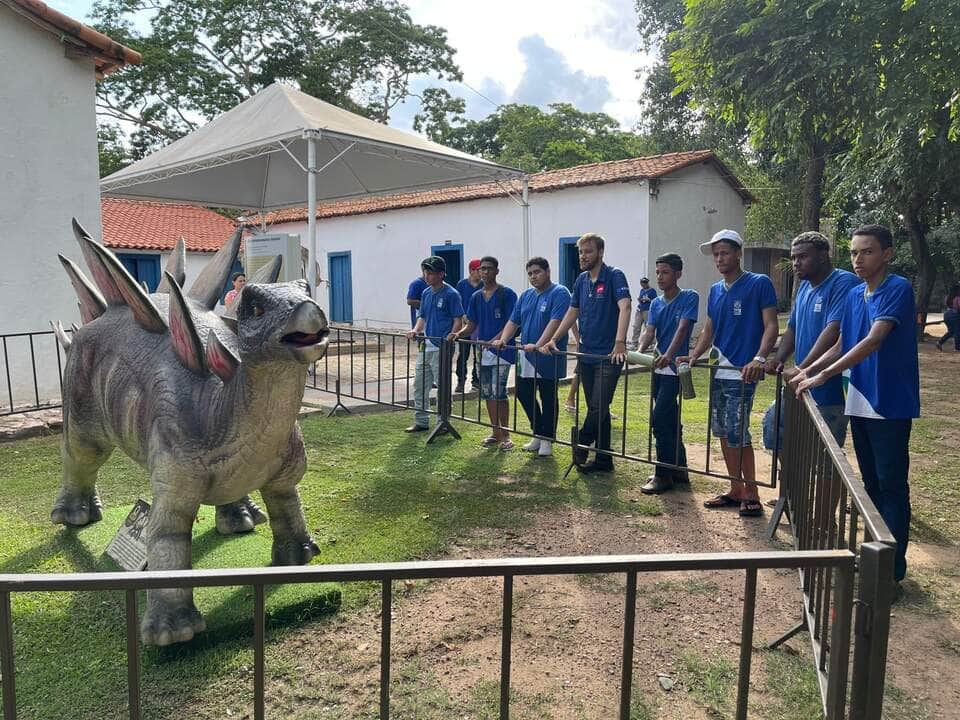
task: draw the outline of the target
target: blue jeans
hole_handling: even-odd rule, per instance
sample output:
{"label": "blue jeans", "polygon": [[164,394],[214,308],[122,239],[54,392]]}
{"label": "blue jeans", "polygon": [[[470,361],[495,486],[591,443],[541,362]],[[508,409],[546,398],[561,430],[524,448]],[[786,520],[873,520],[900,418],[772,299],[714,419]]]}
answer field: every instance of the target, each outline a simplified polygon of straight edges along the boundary
{"label": "blue jeans", "polygon": [[480,370],[480,398],[486,400],[507,400],[507,385],[511,367],[509,364],[502,363],[497,365],[481,365]]}
{"label": "blue jeans", "polygon": [[[578,365],[580,378],[587,402],[587,413],[579,433],[579,444],[587,446],[595,442],[597,448],[611,450],[611,430],[610,407],[622,369],[621,365],[605,361],[597,363],[585,363],[581,361]],[[597,453],[596,464],[601,467],[612,468],[613,464],[611,455]]]}
{"label": "blue jeans", "polygon": [[[679,378],[675,375],[655,374],[653,378],[653,387],[654,405],[651,418],[652,430],[656,445],[656,458],[658,462],[685,467],[687,463],[685,448],[682,441],[682,426],[680,419],[678,402]],[[670,478],[675,470],[658,466],[656,472],[659,477]]]}
{"label": "blue jeans", "polygon": [[[838,445],[841,447],[845,444],[847,425],[847,418],[844,413],[844,405],[829,405],[817,407]],[[779,450],[782,450],[784,434],[784,416],[781,408],[779,428],[779,436],[776,433],[776,403],[771,403],[764,415],[762,423],[763,439],[764,448],[773,452],[777,437],[779,437]]]}
{"label": "blue jeans", "polygon": [[850,427],[855,451],[866,491],[897,542],[894,571],[895,580],[902,581],[906,572],[906,553],[911,515],[908,475],[909,467],[909,440],[912,427],[912,419],[875,419],[850,417]]}
{"label": "blue jeans", "polygon": [[751,446],[752,438],[749,429],[749,420],[756,388],[755,383],[744,383],[739,380],[714,378],[711,383],[712,414],[711,419],[711,430],[716,437],[727,440],[727,447],[734,448]]}

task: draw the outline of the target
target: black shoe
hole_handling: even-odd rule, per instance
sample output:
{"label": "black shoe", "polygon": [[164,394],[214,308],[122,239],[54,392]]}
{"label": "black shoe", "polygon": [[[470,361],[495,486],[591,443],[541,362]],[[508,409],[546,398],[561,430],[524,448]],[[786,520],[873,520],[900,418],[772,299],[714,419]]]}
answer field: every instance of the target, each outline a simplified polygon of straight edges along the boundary
{"label": "black shoe", "polygon": [[583,466],[587,464],[588,458],[588,450],[582,448],[574,447],[572,453],[573,463],[578,466]]}
{"label": "black shoe", "polygon": [[405,428],[404,432],[409,433],[425,432],[429,430],[429,427],[425,426],[421,426],[416,424],[412,425],[412,426]]}
{"label": "black shoe", "polygon": [[458,382],[456,386],[455,385],[454,393],[462,394],[464,391],[465,383],[461,381],[462,382]]}
{"label": "black shoe", "polygon": [[938,341],[936,344],[937,350],[941,352],[943,351],[943,343]]}
{"label": "black shoe", "polygon": [[672,479],[659,477],[655,474],[648,477],[647,483],[641,487],[641,492],[645,494],[659,494],[671,490],[674,482]]}
{"label": "black shoe", "polygon": [[578,471],[585,474],[595,473],[599,472],[608,473],[614,471],[614,467],[612,462],[603,464],[599,464],[596,460],[583,465],[578,465]]}

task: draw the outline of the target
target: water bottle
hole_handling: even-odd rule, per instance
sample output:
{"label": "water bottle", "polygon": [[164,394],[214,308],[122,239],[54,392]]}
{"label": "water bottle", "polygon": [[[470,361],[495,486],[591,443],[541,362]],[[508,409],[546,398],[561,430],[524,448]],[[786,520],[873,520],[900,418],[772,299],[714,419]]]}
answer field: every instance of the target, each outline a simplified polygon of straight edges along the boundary
{"label": "water bottle", "polygon": [[689,363],[684,362],[677,364],[677,371],[682,397],[687,400],[694,399],[696,396],[691,369]]}

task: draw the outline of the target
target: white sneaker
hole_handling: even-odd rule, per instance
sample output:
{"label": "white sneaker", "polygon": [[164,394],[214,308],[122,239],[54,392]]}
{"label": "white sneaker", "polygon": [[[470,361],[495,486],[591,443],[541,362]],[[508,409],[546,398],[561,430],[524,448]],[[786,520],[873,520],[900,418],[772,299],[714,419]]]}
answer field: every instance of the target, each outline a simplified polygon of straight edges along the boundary
{"label": "white sneaker", "polygon": [[552,456],[552,442],[541,439],[538,452],[538,457],[547,457]]}
{"label": "white sneaker", "polygon": [[537,452],[542,446],[540,438],[533,438],[532,440],[522,446],[522,450],[530,452]]}

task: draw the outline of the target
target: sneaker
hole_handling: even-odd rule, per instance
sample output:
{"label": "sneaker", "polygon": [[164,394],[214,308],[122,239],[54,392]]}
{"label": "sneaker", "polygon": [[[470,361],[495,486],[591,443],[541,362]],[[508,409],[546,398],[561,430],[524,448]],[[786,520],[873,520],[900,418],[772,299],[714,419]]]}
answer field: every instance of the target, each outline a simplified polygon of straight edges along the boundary
{"label": "sneaker", "polygon": [[429,427],[415,424],[411,426],[406,428],[405,428],[404,432],[409,433],[425,432],[429,430]]}
{"label": "sneaker", "polygon": [[454,393],[462,393],[464,392],[465,384],[462,380],[456,384],[454,391]]}
{"label": "sneaker", "polygon": [[642,494],[659,494],[673,489],[673,478],[661,477],[655,474],[648,477],[647,483],[641,487]]}
{"label": "sneaker", "polygon": [[538,457],[547,457],[552,456],[552,442],[541,439],[539,448],[537,453]]}
{"label": "sneaker", "polygon": [[541,440],[538,438],[534,438],[522,446],[522,450],[529,452],[536,452],[540,449],[541,445]]}

